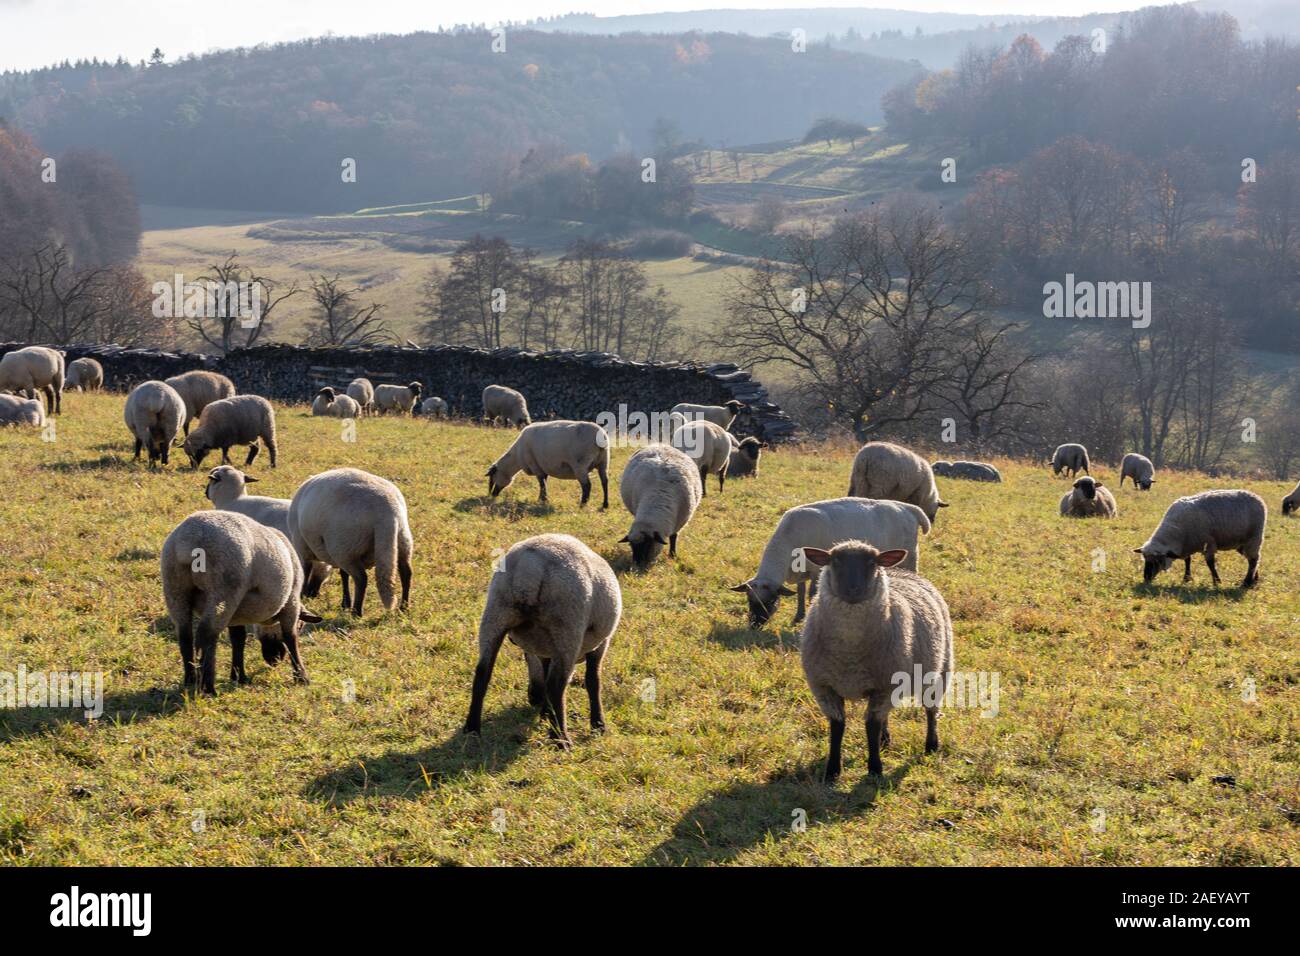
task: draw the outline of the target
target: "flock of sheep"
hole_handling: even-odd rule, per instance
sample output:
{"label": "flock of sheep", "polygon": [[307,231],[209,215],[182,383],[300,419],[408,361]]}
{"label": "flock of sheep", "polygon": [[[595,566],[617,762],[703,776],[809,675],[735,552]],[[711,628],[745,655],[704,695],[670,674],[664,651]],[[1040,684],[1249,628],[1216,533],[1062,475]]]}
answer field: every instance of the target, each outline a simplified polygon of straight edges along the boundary
{"label": "flock of sheep", "polygon": [[[361,616],[369,568],[386,609],[408,605],[413,543],[405,498],[394,483],[355,468],[335,468],[307,479],[289,500],[247,494],[252,478],[230,464],[230,447],[248,445],[247,468],[263,443],[276,466],[276,418],[271,403],[256,395],[236,395],[232,381],[213,372],[197,371],[136,386],[123,410],[138,458],[147,449],[150,465],[167,464],[169,448],[179,440],[194,469],[219,448],[223,463],[209,473],[206,494],[217,510],[195,512],[173,529],[160,552],[164,599],[177,632],[186,686],[215,694],[215,652],[219,634],[228,630],[232,649],[231,680],[247,682],[243,658],[248,626],[256,626],[264,660],[272,665],[288,656],[296,680],[307,682],[297,640],[301,623],[320,622],[301,602],[317,596],[332,567],[340,572],[344,607]],[[813,697],[829,722],[828,782],[840,773],[845,700],[866,700],[870,773],[879,774],[899,675],[922,674],[921,686],[908,688],[927,712],[926,753],[938,749],[937,718],[953,669],[953,633],[948,607],[936,587],[918,573],[918,537],[928,533],[943,507],[934,475],[977,481],[1001,481],[996,468],[980,462],[930,462],[900,445],[875,440],[864,445],[853,460],[847,497],[794,506],[779,519],[753,577],[731,588],[747,597],[750,627],[764,627],[783,597],[797,596],[803,668]],[[476,734],[496,657],[506,637],[522,649],[528,666],[528,700],[541,711],[555,742],[568,747],[564,693],[580,660],[584,663],[592,728],[604,728],[600,691],[601,663],[622,615],[621,585],[608,562],[576,537],[543,533],[517,543],[495,564],[478,633],[479,654],[464,731]],[[624,538],[636,569],[653,565],[665,547],[675,556],[680,535],[703,502],[710,474],[723,492],[726,476],[757,476],[762,441],[732,436],[731,427],[742,404],[721,406],[677,405],[669,413],[670,440],[639,447],[622,470],[619,491],[632,520]],[[578,481],[587,505],[593,471],[601,481],[603,509],[609,505],[610,433],[591,421],[532,421],[523,394],[494,384],[483,392],[484,418],[523,429],[487,472],[489,494],[496,498],[521,473],[538,479],[541,501],[547,501],[547,479]],[[1236,549],[1250,562],[1243,587],[1255,585],[1267,511],[1262,498],[1246,490],[1222,490],[1179,498],[1141,548],[1146,583],[1176,560],[1183,560],[1188,581],[1192,555],[1202,553],[1217,585],[1216,553]],[[60,409],[64,385],[99,388],[104,372],[94,360],[71,362],[65,379],[61,352],[32,346],[0,358],[0,390],[26,393],[26,399],[0,394],[0,420],[28,424]],[[420,384],[378,386],[359,378],[342,391],[323,387],[312,402],[312,414],[350,418],[377,413],[447,415],[447,403],[437,396],[422,400]],[[1059,504],[1062,516],[1110,518],[1118,513],[1113,493],[1090,475],[1087,449],[1070,443],[1056,448],[1051,468],[1075,480]],[[1124,458],[1120,474],[1146,492],[1156,480],[1150,460],[1132,453]],[[1282,501],[1284,514],[1300,506],[1299,486]]]}

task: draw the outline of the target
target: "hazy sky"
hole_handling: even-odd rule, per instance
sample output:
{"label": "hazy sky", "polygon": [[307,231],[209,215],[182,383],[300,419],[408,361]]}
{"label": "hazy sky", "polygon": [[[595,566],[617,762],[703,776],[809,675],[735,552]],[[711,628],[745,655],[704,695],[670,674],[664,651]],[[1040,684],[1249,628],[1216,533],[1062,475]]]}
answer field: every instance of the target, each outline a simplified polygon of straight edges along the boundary
{"label": "hazy sky", "polygon": [[1144,5],[1140,0],[882,0],[684,0],[356,0],[149,0],[0,0],[0,70],[29,68],[67,59],[123,56],[133,61],[145,58],[156,45],[171,59],[186,53],[333,34],[405,33],[469,22],[519,21],[578,10],[604,15],[726,8],[870,7],[965,13],[1067,15],[1131,9]]}

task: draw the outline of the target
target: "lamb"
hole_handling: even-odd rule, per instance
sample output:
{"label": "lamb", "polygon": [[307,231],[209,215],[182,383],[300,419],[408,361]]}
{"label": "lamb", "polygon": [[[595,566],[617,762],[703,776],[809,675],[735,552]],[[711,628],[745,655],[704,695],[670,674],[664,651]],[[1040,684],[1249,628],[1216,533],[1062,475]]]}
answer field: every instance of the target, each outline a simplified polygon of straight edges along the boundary
{"label": "lamb", "polygon": [[[949,468],[945,476],[959,480],[980,481],[998,483],[1002,480],[999,471],[992,465],[980,462],[962,460],[949,463],[936,463],[940,464],[947,464]],[[935,474],[942,474],[936,466],[933,470]]]}
{"label": "lamb", "polygon": [[728,430],[738,414],[746,408],[745,404],[736,400],[731,400],[722,405],[706,405],[686,403],[679,403],[670,410],[670,415],[680,415],[687,421],[709,421],[719,426],[724,430]]}
{"label": "lamb", "polygon": [[1147,492],[1155,481],[1153,463],[1146,457],[1136,453],[1128,453],[1122,458],[1120,484],[1121,489],[1126,477],[1131,479],[1135,487]]}
{"label": "lamb", "polygon": [[607,433],[598,425],[590,422],[559,420],[527,425],[508,449],[487,471],[489,493],[494,498],[507,488],[519,472],[536,477],[540,487],[540,502],[547,502],[547,477],[578,481],[582,490],[580,505],[586,506],[591,494],[590,472],[595,469],[601,482],[603,497],[602,508],[609,507],[608,488],[609,444]]}
{"label": "lamb", "polygon": [[489,385],[483,390],[482,399],[485,420],[495,425],[498,419],[512,426],[528,426],[531,422],[526,400],[520,392],[501,385]]}
{"label": "lamb", "polygon": [[324,387],[319,390],[312,403],[310,412],[313,417],[322,417],[332,415],[331,407],[335,400],[336,394],[333,388],[329,387]]}
{"label": "lamb", "polygon": [[66,389],[77,388],[83,391],[97,391],[102,388],[104,381],[104,370],[101,364],[93,358],[85,357],[74,360],[67,365],[65,384]]}
{"label": "lamb", "polygon": [[336,395],[329,408],[329,414],[339,419],[355,419],[361,417],[362,413],[360,405],[351,397],[347,395]]}
{"label": "lamb", "polygon": [[918,567],[918,535],[930,533],[931,524],[924,511],[915,505],[901,502],[850,497],[822,501],[791,508],[781,517],[763,553],[757,573],[747,581],[729,588],[748,597],[750,629],[761,629],[773,615],[781,597],[796,595],[787,585],[798,584],[798,604],[793,623],[799,624],[805,617],[805,590],[810,586],[815,597],[820,569],[805,562],[799,549],[808,546],[830,549],[847,540],[864,540],[883,550],[902,549],[908,551],[901,567],[914,573]]}
{"label": "lamb", "polygon": [[374,387],[368,378],[358,377],[349,384],[346,391],[348,396],[355,400],[365,415],[373,412],[375,392]]}
{"label": "lamb", "polygon": [[676,556],[677,536],[691,519],[702,497],[702,485],[696,463],[681,451],[668,445],[652,444],[639,450],[629,458],[620,478],[620,491],[625,507],[635,517],[628,533],[619,541],[630,545],[634,564],[644,571],[656,560],[665,544],[669,545],[669,556]]}
{"label": "lamb", "polygon": [[1283,515],[1288,515],[1300,509],[1300,483],[1298,483],[1295,489],[1282,500],[1282,511]]}
{"label": "lamb", "polygon": [[935,521],[938,509],[949,505],[940,499],[931,467],[927,461],[904,447],[889,442],[869,442],[860,449],[853,463],[848,496],[853,497],[894,500],[915,504],[923,510],[931,523]]}
{"label": "lamb", "polygon": [[0,392],[11,391],[21,393],[28,399],[35,398],[38,392],[45,396],[47,414],[61,414],[61,400],[65,379],[65,368],[63,352],[40,346],[29,346],[6,353],[0,360]]}
{"label": "lamb", "polygon": [[210,450],[221,448],[223,463],[229,464],[229,447],[239,444],[249,444],[249,450],[244,467],[252,464],[258,453],[258,438],[264,441],[269,452],[271,468],[275,468],[277,460],[276,427],[274,410],[266,399],[255,395],[241,395],[213,402],[205,407],[194,430],[186,438],[182,447],[196,470]]}
{"label": "lamb", "polygon": [[0,395],[0,425],[27,426],[43,427],[46,423],[46,417],[44,405],[39,398],[26,399],[18,396]]}
{"label": "lamb", "polygon": [[[263,659],[272,667],[288,653],[297,683],[309,683],[297,643],[299,620],[317,624],[321,618],[304,610],[299,602],[304,573],[283,533],[238,513],[225,511],[207,511],[191,514],[172,531],[163,544],[160,563],[164,600],[177,633],[187,689],[197,686],[203,694],[215,695],[215,655],[219,633],[228,627],[232,651],[231,680],[241,684],[249,683],[243,664],[247,625],[279,624],[279,637],[260,631]],[[196,643],[200,659],[197,673],[193,659]]]}
{"label": "lamb", "polygon": [[737,441],[732,433],[728,432],[732,447],[726,472],[727,477],[757,477],[759,473],[759,464],[761,449],[768,447],[766,443],[754,437],[750,437]]}
{"label": "lamb", "polygon": [[730,434],[721,427],[709,421],[698,420],[685,423],[673,432],[671,438],[672,446],[686,453],[698,466],[703,496],[707,496],[707,475],[716,473],[719,484],[719,492],[722,492],[732,448]]}
{"label": "lamb", "polygon": [[147,448],[151,468],[160,460],[164,466],[168,464],[170,447],[174,444],[185,419],[186,411],[183,399],[172,387],[161,381],[151,380],[137,385],[127,398],[124,409],[125,423],[135,439],[134,458],[138,462],[142,448]]}
{"label": "lamb", "polygon": [[953,670],[953,631],[949,610],[940,592],[926,579],[906,570],[893,570],[908,557],[905,549],[881,551],[864,542],[850,540],[831,549],[804,548],[806,559],[824,568],[821,587],[802,629],[800,652],[804,672],[816,703],[829,721],[830,747],[823,780],[831,784],[840,774],[846,700],[867,700],[868,772],[877,777],[884,772],[879,751],[889,743],[888,717],[898,699],[913,696],[925,707],[927,723],[925,753],[938,751],[937,719]]}
{"label": "lamb", "polygon": [[405,386],[382,384],[375,389],[374,400],[375,407],[381,415],[390,411],[400,414],[410,414],[419,400],[423,386],[418,382],[412,382]]}
{"label": "lamb", "polygon": [[1092,517],[1111,518],[1117,516],[1117,504],[1110,490],[1103,486],[1102,482],[1088,475],[1075,480],[1071,491],[1061,498],[1059,506],[1061,516],[1084,518]]}
{"label": "lamb", "polygon": [[620,620],[622,607],[620,587],[610,564],[579,540],[566,534],[541,534],[519,542],[506,553],[492,576],[478,634],[479,658],[474,677],[470,709],[463,731],[471,735],[480,733],[483,702],[497,655],[506,636],[524,651],[529,676],[528,699],[549,723],[551,739],[566,750],[571,746],[567,733],[565,693],[579,657],[585,661],[585,682],[590,704],[590,726],[597,732],[605,729],[600,690],[601,664]]}
{"label": "lamb", "polygon": [[1080,470],[1090,475],[1088,451],[1082,444],[1068,443],[1058,446],[1055,450],[1052,461],[1053,475],[1060,476],[1067,468],[1071,472],[1070,477],[1075,478]]}
{"label": "lamb", "polygon": [[420,406],[420,414],[427,417],[436,418],[445,418],[449,416],[450,412],[448,403],[440,397],[434,396],[424,400]]}
{"label": "lamb", "polygon": [[188,436],[190,429],[201,417],[203,412],[208,405],[219,400],[230,398],[236,395],[236,387],[230,379],[218,373],[200,370],[194,370],[164,380],[183,398],[186,409],[186,416],[183,428],[184,434]]}
{"label": "lamb", "polygon": [[1179,498],[1169,506],[1156,530],[1140,548],[1134,549],[1144,557],[1143,581],[1149,584],[1177,558],[1185,561],[1184,584],[1191,580],[1191,556],[1203,552],[1215,585],[1221,584],[1216,565],[1216,553],[1221,550],[1236,550],[1248,559],[1248,569],[1241,587],[1250,588],[1259,582],[1258,568],[1267,518],[1267,507],[1262,498],[1253,492],[1239,490],[1214,490]]}
{"label": "lamb", "polygon": [[[362,616],[368,568],[375,568],[375,582],[385,608],[391,611],[396,604],[393,583],[394,573],[401,579],[401,610],[409,606],[413,543],[405,498],[394,483],[356,468],[338,468],[315,475],[303,482],[291,499],[288,516],[289,538],[304,568],[317,561],[339,568],[342,585],[342,605],[358,617]],[[350,596],[349,577],[355,586],[355,600]]]}

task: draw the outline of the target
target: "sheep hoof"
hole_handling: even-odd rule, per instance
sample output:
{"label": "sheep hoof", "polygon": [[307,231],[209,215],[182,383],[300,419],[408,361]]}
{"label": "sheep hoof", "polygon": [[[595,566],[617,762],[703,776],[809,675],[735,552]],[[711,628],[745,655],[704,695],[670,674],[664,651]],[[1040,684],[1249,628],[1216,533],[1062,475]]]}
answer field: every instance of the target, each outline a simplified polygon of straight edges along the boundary
{"label": "sheep hoof", "polygon": [[552,740],[553,744],[560,749],[566,752],[571,751],[573,747],[572,742],[566,737],[554,737]]}
{"label": "sheep hoof", "polygon": [[591,727],[592,731],[596,733],[603,734],[607,731],[607,725],[602,721],[600,722],[592,722]]}

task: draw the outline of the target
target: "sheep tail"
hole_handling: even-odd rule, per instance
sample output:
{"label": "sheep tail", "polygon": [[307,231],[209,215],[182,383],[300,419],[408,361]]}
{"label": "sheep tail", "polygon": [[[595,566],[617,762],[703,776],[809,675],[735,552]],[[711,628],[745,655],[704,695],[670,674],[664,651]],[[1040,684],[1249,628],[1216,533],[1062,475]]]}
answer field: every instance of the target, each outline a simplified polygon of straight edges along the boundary
{"label": "sheep tail", "polygon": [[396,605],[397,598],[395,587],[398,554],[399,526],[396,516],[390,514],[382,520],[375,530],[375,576],[376,584],[382,603],[390,612]]}

